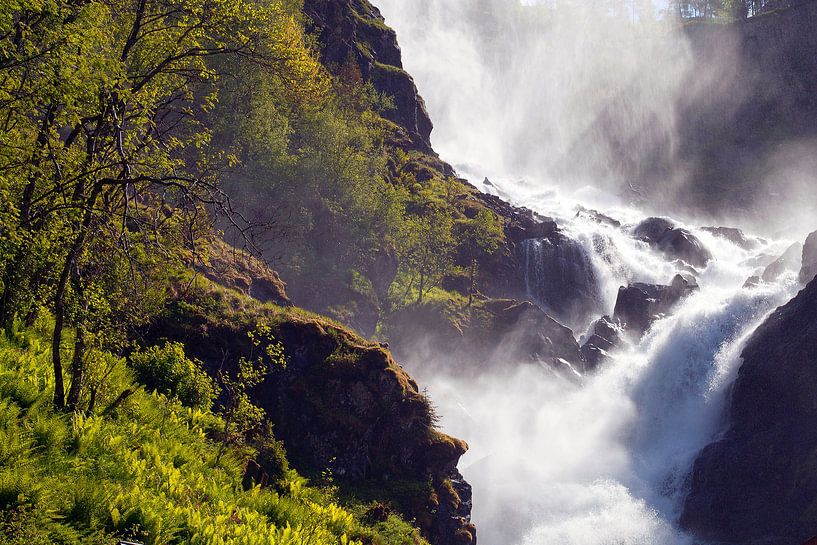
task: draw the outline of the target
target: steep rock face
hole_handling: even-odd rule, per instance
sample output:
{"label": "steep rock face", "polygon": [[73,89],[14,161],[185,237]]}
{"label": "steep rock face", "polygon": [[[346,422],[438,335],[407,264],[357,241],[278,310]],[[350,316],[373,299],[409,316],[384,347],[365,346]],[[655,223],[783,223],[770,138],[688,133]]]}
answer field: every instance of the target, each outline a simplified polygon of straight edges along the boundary
{"label": "steep rock face", "polygon": [[480,265],[483,272],[484,282],[481,288],[491,298],[527,299],[531,296],[526,285],[526,267],[524,246],[528,240],[558,237],[559,230],[556,222],[551,218],[544,216],[526,208],[512,205],[498,197],[475,191],[470,197],[475,206],[484,206],[499,216],[503,220],[505,240],[498,254],[499,258],[484,260]]}
{"label": "steep rock face", "polygon": [[433,303],[410,306],[393,315],[387,323],[387,330],[400,333],[390,337],[394,339],[392,347],[398,356],[419,358],[442,362],[454,369],[464,372],[476,371],[486,366],[516,364],[526,362],[540,362],[559,372],[585,372],[584,359],[572,331],[549,316],[532,303],[505,299],[477,301],[471,309],[462,309],[450,304],[445,306]]}
{"label": "steep rock face", "polygon": [[378,9],[365,0],[305,0],[304,11],[312,21],[320,41],[323,61],[330,69],[341,70],[351,61],[356,65],[364,81],[371,82],[378,91],[393,97],[395,108],[385,113],[386,117],[406,130],[414,146],[425,151],[431,151],[429,139],[433,126],[424,104],[410,75],[403,69],[400,50],[395,32],[386,25]]}
{"label": "steep rock face", "polygon": [[166,312],[143,335],[148,342],[166,339],[184,342],[191,356],[201,359],[212,374],[221,369],[231,370],[241,357],[257,357],[258,350],[248,336],[260,322],[269,326],[272,337],[284,345],[287,367],[274,369],[252,393],[254,401],[264,408],[278,438],[284,441],[291,463],[300,471],[314,476],[329,468],[339,484],[367,489],[371,498],[390,503],[405,515],[416,520],[424,535],[435,545],[475,543],[475,529],[470,523],[470,488],[455,468],[468,445],[435,429],[433,409],[416,384],[380,344],[369,342],[331,321],[298,309],[263,305],[238,293],[206,284],[181,292]]}
{"label": "steep rock face", "polygon": [[729,240],[743,249],[752,249],[757,247],[759,240],[755,237],[747,237],[741,229],[729,227],[702,227],[701,229],[719,237]]}
{"label": "steep rock face", "polygon": [[705,448],[696,460],[690,479],[690,488],[681,520],[684,527],[694,532],[699,538],[732,545],[799,545],[817,533],[817,405],[814,394],[817,389],[817,280],[812,280],[792,301],[776,310],[752,336],[742,353],[743,362],[734,385],[729,410],[729,428],[723,438]]}
{"label": "steep rock face", "polygon": [[675,226],[670,220],[653,217],[644,220],[633,229],[633,236],[647,243],[672,258],[679,259],[695,267],[704,267],[712,259],[712,255],[699,239],[686,230]]}
{"label": "steep rock face", "polygon": [[804,245],[802,255],[802,262],[799,277],[801,282],[805,284],[811,281],[817,274],[817,230],[808,236]]}

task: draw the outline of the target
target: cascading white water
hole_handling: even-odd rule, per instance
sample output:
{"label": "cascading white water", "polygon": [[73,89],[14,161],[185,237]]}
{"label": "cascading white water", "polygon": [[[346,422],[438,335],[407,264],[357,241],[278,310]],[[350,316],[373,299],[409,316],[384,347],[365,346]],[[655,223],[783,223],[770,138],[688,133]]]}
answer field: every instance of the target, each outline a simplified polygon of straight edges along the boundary
{"label": "cascading white water", "polygon": [[[785,243],[770,243],[748,252],[729,242],[695,230],[717,257],[699,276],[700,290],[681,302],[671,315],[659,320],[638,344],[619,349],[614,359],[579,384],[553,377],[537,368],[508,362],[506,368],[489,370],[472,382],[444,373],[429,363],[414,369],[439,405],[446,431],[470,441],[471,449],[460,464],[464,475],[474,487],[474,516],[482,544],[568,545],[625,544],[667,545],[691,543],[675,527],[684,492],[684,480],[698,451],[711,441],[723,427],[724,399],[739,364],[739,354],[745,340],[770,311],[792,297],[798,287],[793,272],[777,282],[744,290],[745,279],[758,272],[752,256],[781,253]],[[584,219],[566,217],[559,220],[565,231],[584,244],[602,283],[600,313],[611,313],[618,287],[632,281],[668,283],[677,266],[621,230]],[[608,241],[604,246],[594,244],[600,237]]]}
{"label": "cascading white water", "polygon": [[[686,477],[697,453],[723,430],[726,392],[734,379],[745,340],[770,311],[793,296],[798,287],[794,273],[751,289],[742,287],[767,256],[780,255],[789,241],[766,241],[750,251],[677,220],[697,236],[716,257],[697,277],[701,288],[655,324],[637,344],[620,347],[601,369],[578,383],[560,379],[534,366],[511,363],[466,380],[427,362],[405,362],[428,388],[443,417],[443,429],[471,444],[459,467],[474,489],[473,517],[482,545],[678,545],[692,543],[677,527]],[[620,129],[634,147],[644,144],[636,133],[646,120],[671,141],[672,113],[659,105],[670,100],[685,69],[683,42],[674,53],[659,48],[666,36],[657,41],[643,34],[632,36],[605,26],[610,18],[589,12],[581,2],[562,1],[540,39],[515,34],[513,28],[484,28],[472,22],[486,12],[517,4],[519,0],[378,0],[385,18],[398,32],[406,67],[415,76],[437,126],[433,142],[440,153],[482,189],[556,219],[562,232],[579,243],[590,264],[598,287],[597,316],[612,313],[619,286],[635,282],[668,284],[678,265],[629,235],[628,229],[649,214],[597,188],[577,171],[559,170],[575,177],[552,179],[554,163],[584,158],[572,151],[591,121],[610,105],[609,96],[642,82],[624,113],[637,119]],[[622,222],[621,229],[575,213],[579,204],[597,209]],[[520,58],[498,59],[485,52],[499,41],[502,55],[521,45]],[[611,148],[602,142],[603,154],[586,141],[588,161],[602,161]],[[601,51],[597,49],[626,46],[633,50]],[[491,177],[492,185],[481,185],[485,176]]]}

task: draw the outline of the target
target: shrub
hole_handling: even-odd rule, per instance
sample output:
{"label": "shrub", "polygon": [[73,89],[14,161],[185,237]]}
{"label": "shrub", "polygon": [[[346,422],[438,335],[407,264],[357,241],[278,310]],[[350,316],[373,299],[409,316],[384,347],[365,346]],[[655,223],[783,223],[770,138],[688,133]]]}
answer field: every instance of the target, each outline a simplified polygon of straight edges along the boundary
{"label": "shrub", "polygon": [[283,442],[276,439],[272,433],[272,429],[268,427],[262,437],[258,441],[258,452],[257,459],[258,463],[262,469],[269,477],[271,483],[278,483],[284,480],[290,469],[285,448]]}
{"label": "shrub", "polygon": [[196,360],[191,360],[185,355],[184,346],[180,343],[167,343],[163,346],[154,346],[132,354],[130,361],[135,373],[137,381],[144,385],[148,390],[154,391],[177,398],[183,405],[207,409],[211,407],[216,394],[215,383],[203,369],[201,363]]}

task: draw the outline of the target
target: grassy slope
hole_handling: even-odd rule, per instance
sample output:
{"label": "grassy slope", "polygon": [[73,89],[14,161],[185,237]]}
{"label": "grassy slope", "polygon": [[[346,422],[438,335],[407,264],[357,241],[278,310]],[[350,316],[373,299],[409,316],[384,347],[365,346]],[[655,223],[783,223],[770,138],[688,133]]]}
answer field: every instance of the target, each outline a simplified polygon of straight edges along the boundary
{"label": "grassy slope", "polygon": [[367,505],[351,504],[347,509],[338,505],[332,490],[312,488],[292,470],[277,488],[243,490],[241,484],[244,463],[253,452],[234,448],[216,465],[217,444],[209,438],[222,425],[219,417],[208,411],[188,409],[160,395],[138,391],[112,413],[104,416],[104,409],[122,389],[135,387],[128,368],[110,354],[97,354],[102,361],[115,366],[93,415],[53,413],[49,401],[52,380],[45,336],[37,330],[27,330],[12,340],[0,339],[0,544],[78,543],[115,543],[117,538],[134,538],[150,544],[178,543],[205,544],[274,544],[422,543],[416,530],[392,514],[378,522],[364,522]]}

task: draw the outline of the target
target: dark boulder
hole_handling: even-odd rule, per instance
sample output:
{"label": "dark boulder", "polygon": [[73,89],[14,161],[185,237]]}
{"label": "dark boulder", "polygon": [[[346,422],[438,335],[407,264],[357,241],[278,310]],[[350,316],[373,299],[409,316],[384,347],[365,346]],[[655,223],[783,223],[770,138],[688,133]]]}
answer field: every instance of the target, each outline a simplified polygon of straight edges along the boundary
{"label": "dark boulder", "polygon": [[671,310],[673,306],[686,296],[698,289],[697,283],[693,279],[685,277],[679,274],[674,277],[670,285],[660,285],[641,283],[636,283],[620,288],[614,311],[614,319],[623,325],[625,329],[639,336],[646,332],[655,320],[659,318]]}
{"label": "dark boulder", "polygon": [[792,301],[776,310],[753,334],[742,352],[742,364],[733,387],[729,409],[729,428],[723,437],[703,450],[696,461],[689,480],[689,493],[685,501],[681,524],[702,540],[732,545],[794,545],[802,543],[817,533],[817,474],[815,470],[817,445],[817,280],[812,280]]}
{"label": "dark boulder", "polygon": [[799,277],[801,282],[805,284],[811,281],[817,274],[817,230],[808,236],[804,245],[802,255],[802,263]]}
{"label": "dark boulder", "polygon": [[496,196],[489,199],[481,199],[493,201],[491,208],[502,216],[507,218],[506,235],[511,241],[518,244],[529,239],[539,239],[553,236],[558,233],[558,225],[552,218],[544,216],[526,208],[509,206]]}
{"label": "dark boulder", "polygon": [[599,309],[599,287],[595,271],[586,249],[577,241],[558,232],[546,238],[524,240],[520,246],[520,259],[524,274],[524,280],[528,295],[538,304],[559,321],[572,325],[585,324]]}
{"label": "dark boulder", "polygon": [[699,239],[686,229],[676,227],[674,223],[664,218],[652,217],[643,221],[634,228],[632,233],[634,237],[647,243],[669,257],[682,260],[695,267],[705,267],[712,258],[710,251],[703,245]]}
{"label": "dark boulder", "polygon": [[675,228],[675,224],[668,219],[656,217],[651,217],[644,220],[633,229],[633,234],[635,237],[650,243],[658,242],[667,232],[671,231]]}
{"label": "dark boulder", "polygon": [[799,242],[793,244],[778,258],[766,267],[761,276],[763,282],[772,282],[776,280],[783,274],[788,271],[796,271],[801,265],[803,249],[803,245]]}
{"label": "dark boulder", "polygon": [[621,328],[608,316],[604,316],[595,322],[592,328],[592,333],[583,344],[581,348],[582,354],[586,362],[586,370],[593,370],[605,361],[609,356],[609,352],[619,344],[621,340]]}

